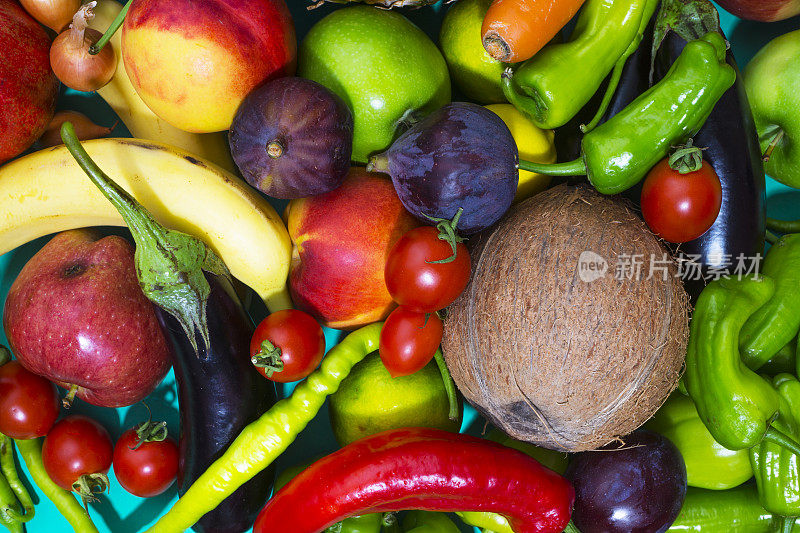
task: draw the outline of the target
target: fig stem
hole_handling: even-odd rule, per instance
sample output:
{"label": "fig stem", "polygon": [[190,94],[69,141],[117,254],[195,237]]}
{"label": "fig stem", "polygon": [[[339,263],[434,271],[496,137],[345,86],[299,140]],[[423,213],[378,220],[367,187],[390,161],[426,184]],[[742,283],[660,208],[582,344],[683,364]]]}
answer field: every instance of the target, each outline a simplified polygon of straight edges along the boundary
{"label": "fig stem", "polygon": [[203,271],[230,279],[230,273],[222,260],[201,240],[193,236],[165,228],[124,189],[103,172],[88,154],[79,140],[71,123],[67,121],[61,125],[61,138],[73,157],[92,182],[118,211],[130,230],[136,245],[134,260],[140,287],[147,298],[178,320],[196,353],[200,352],[198,345],[198,336],[207,350],[211,345],[206,310],[211,289]]}
{"label": "fig stem", "polygon": [[383,153],[374,155],[369,158],[366,168],[367,172],[377,172],[388,173],[389,168],[389,164],[388,157],[385,152]]}
{"label": "fig stem", "polygon": [[66,409],[70,409],[78,391],[79,387],[77,384],[72,384],[69,389],[66,395],[62,401],[62,406]]}
{"label": "fig stem", "polygon": [[251,361],[254,366],[264,369],[267,377],[271,377],[276,372],[281,372],[284,368],[284,364],[281,357],[282,356],[281,349],[273,344],[267,338],[261,342],[261,348],[259,352],[252,356]]}
{"label": "fig stem", "polygon": [[549,164],[539,163],[524,160],[520,160],[518,164],[518,169],[553,176],[572,176],[587,175],[586,165],[582,159],[577,159],[569,162]]}
{"label": "fig stem", "polygon": [[669,156],[668,161],[669,167],[683,175],[700,170],[702,167],[702,149],[693,145],[693,140],[690,138],[685,145],[678,146],[671,156]]}
{"label": "fig stem", "polygon": [[94,45],[90,46],[88,53],[91,55],[98,55],[100,52],[122,25],[133,0],[128,0],[113,21],[100,38]]}
{"label": "fig stem", "polygon": [[450,420],[457,421],[459,413],[457,394],[453,380],[445,362],[443,356],[441,349],[437,349],[434,355],[434,359],[436,362],[441,374],[446,394],[447,394],[449,405],[449,411],[448,416]]}
{"label": "fig stem", "polygon": [[0,366],[1,366],[11,361],[12,358],[10,350],[4,345],[0,345]]}
{"label": "fig stem", "polygon": [[762,157],[762,162],[768,162],[772,154],[779,143],[780,143],[784,136],[785,132],[783,129],[779,129],[775,135],[774,135]]}

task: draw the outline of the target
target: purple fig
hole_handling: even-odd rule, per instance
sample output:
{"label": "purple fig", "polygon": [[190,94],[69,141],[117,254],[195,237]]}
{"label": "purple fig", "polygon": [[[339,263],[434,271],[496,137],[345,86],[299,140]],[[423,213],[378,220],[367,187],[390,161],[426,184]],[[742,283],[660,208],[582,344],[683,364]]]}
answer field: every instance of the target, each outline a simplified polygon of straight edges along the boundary
{"label": "purple fig", "polygon": [[325,193],[338,187],[349,172],[353,138],[353,114],[341,98],[314,81],[296,77],[285,77],[276,79],[256,88],[244,99],[233,120],[229,134],[229,140],[233,159],[248,183],[269,196],[284,199],[300,198]]}
{"label": "purple fig", "polygon": [[432,219],[453,219],[459,208],[463,209],[456,229],[463,234],[472,234],[488,227],[497,221],[511,205],[518,183],[518,152],[515,141],[505,123],[494,113],[476,104],[456,102],[444,106],[426,117],[398,138],[387,151],[371,157],[367,169],[387,173],[391,176],[398,195],[405,208],[417,218],[429,224],[436,224]]}

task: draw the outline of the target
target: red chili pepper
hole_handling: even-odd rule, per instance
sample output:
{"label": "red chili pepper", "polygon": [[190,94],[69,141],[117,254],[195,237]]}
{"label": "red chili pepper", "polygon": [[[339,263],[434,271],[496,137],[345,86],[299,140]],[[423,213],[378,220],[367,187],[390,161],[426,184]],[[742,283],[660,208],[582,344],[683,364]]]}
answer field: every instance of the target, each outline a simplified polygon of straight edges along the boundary
{"label": "red chili pepper", "polygon": [[418,509],[447,512],[460,511],[492,511],[507,517],[513,530],[518,533],[561,533],[569,523],[575,492],[569,482],[522,452],[480,438],[428,428],[404,428],[384,432],[359,440],[317,461],[292,480],[269,500],[256,519],[253,533],[317,533],[349,516],[368,513]]}

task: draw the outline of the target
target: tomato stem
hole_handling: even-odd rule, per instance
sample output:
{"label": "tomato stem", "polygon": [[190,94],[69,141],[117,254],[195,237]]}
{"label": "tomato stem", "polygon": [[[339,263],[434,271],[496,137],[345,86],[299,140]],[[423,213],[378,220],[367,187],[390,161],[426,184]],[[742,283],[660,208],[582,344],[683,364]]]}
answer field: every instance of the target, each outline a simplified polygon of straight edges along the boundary
{"label": "tomato stem", "polygon": [[434,358],[439,368],[449,403],[449,411],[448,416],[450,420],[457,421],[459,417],[459,409],[456,389],[450,373],[442,354],[441,349],[437,349],[434,355]]}
{"label": "tomato stem", "polygon": [[70,409],[78,391],[79,387],[77,384],[71,384],[66,396],[62,401],[62,406],[66,409]]}
{"label": "tomato stem", "polygon": [[284,368],[284,364],[281,357],[281,352],[280,347],[273,345],[268,339],[264,339],[261,344],[261,350],[256,354],[252,356],[251,361],[254,366],[264,369],[267,377],[271,377],[276,372],[281,372]]}
{"label": "tomato stem", "polygon": [[463,208],[459,207],[452,220],[431,217],[426,215],[427,218],[436,223],[436,227],[439,231],[438,238],[448,243],[451,247],[452,251],[452,255],[444,259],[431,261],[426,261],[426,263],[433,264],[440,264],[449,263],[455,260],[457,256],[457,244],[463,242],[465,238],[458,236],[456,230],[459,219],[463,212]]}
{"label": "tomato stem", "polygon": [[685,145],[678,146],[674,152],[669,156],[668,161],[670,168],[682,174],[687,174],[698,171],[702,168],[702,149],[693,145],[693,139],[690,138]]}
{"label": "tomato stem", "polygon": [[122,25],[132,2],[132,0],[128,0],[125,4],[122,9],[109,26],[98,41],[90,47],[88,51],[90,55],[97,55],[109,41]]}
{"label": "tomato stem", "polygon": [[149,407],[146,403],[142,402],[148,410],[148,420],[140,424],[136,429],[137,438],[136,443],[130,450],[136,450],[143,444],[149,442],[160,442],[165,440],[168,435],[168,431],[166,421],[154,422],[151,419],[151,412]]}
{"label": "tomato stem", "polygon": [[0,345],[0,366],[1,366],[11,361],[12,358],[10,350],[4,345]]}
{"label": "tomato stem", "polygon": [[102,473],[96,473],[92,474],[85,474],[79,477],[77,481],[72,485],[73,491],[79,494],[85,506],[90,502],[100,501],[96,495],[101,494],[107,491],[110,485],[107,475]]}

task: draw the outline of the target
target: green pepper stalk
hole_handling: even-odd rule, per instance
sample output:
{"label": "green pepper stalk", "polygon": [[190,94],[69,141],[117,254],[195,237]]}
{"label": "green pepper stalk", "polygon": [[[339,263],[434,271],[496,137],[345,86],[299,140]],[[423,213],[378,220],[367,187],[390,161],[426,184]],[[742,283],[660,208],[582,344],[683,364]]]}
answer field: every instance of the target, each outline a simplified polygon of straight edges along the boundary
{"label": "green pepper stalk", "polygon": [[758,369],[777,353],[800,332],[800,267],[800,234],[790,234],[782,237],[771,247],[764,261],[761,272],[775,281],[775,293],[764,306],[757,310],[745,323],[740,335],[740,349],[742,360],[752,369]]}
{"label": "green pepper stalk", "polygon": [[64,122],[61,127],[61,138],[73,157],[89,178],[115,207],[127,224],[136,243],[134,259],[140,286],[148,299],[176,318],[183,328],[194,349],[198,351],[197,334],[207,346],[211,346],[206,313],[207,303],[211,289],[203,270],[230,279],[230,275],[223,261],[200,239],[184,233],[167,229],[156,221],[132,196],[104,173],[91,158],[81,144],[70,122]]}
{"label": "green pepper stalk", "polygon": [[594,187],[603,194],[614,194],[624,191],[641,181],[655,164],[669,153],[670,148],[692,137],[702,126],[724,92],[732,86],[736,76],[734,69],[725,62],[727,42],[717,32],[710,32],[702,38],[689,42],[663,79],[637,98],[619,113],[584,136],[581,143],[582,157],[569,163],[543,164],[519,161],[519,169],[555,176],[586,175]]}
{"label": "green pepper stalk", "polygon": [[769,230],[785,234],[796,233],[800,233],[800,220],[795,220],[787,221],[770,218],[767,218],[766,225]]}
{"label": "green pepper stalk", "polygon": [[146,533],[180,533],[189,528],[207,512],[213,509],[238,488],[269,465],[278,457],[317,414],[328,396],[334,393],[356,364],[378,348],[382,323],[375,323],[361,328],[351,333],[332,349],[323,360],[321,366],[296,387],[291,396],[280,401],[258,419],[246,427],[218,460],[209,467],[167,513],[162,516]]}
{"label": "green pepper stalk", "polygon": [[15,497],[15,503],[17,499],[25,514],[20,516],[16,510],[10,510],[6,513],[13,516],[14,520],[21,522],[28,522],[34,517],[35,513],[34,505],[31,497],[27,489],[22,483],[18,475],[13,452],[13,443],[12,439],[0,433],[0,470],[3,473],[0,475],[10,487]]}
{"label": "green pepper stalk", "polygon": [[[614,76],[606,91],[605,108],[613,95],[625,62],[638,46],[648,22],[658,4],[657,0],[588,0],[583,6],[570,42],[550,45],[516,68],[507,68],[502,75],[502,88],[507,99],[530,118],[539,128],[552,129],[562,126],[575,116],[597,91],[605,78],[614,68]],[[600,112],[592,127],[599,121]]]}
{"label": "green pepper stalk", "polygon": [[[792,517],[784,520],[784,524],[788,523],[789,532],[796,516],[800,515],[800,469],[797,456],[790,451],[771,442],[763,441],[749,450],[761,505],[768,511],[783,517]],[[795,439],[800,438],[800,380],[789,374],[779,374],[770,382],[780,396],[779,416],[772,422],[773,426]]]}
{"label": "green pepper stalk", "polygon": [[51,500],[58,510],[70,524],[76,533],[99,533],[88,514],[71,492],[65,490],[54,483],[45,470],[42,459],[42,439],[20,440],[15,439],[15,443],[32,479],[46,497]]}
{"label": "green pepper stalk", "polygon": [[691,323],[684,377],[685,386],[694,403],[701,418],[716,441],[730,450],[748,449],[764,441],[776,443],[800,455],[800,445],[792,438],[770,424],[778,414],[780,401],[778,393],[771,385],[744,365],[739,356],[739,334],[744,324],[751,315],[771,298],[775,290],[775,282],[765,275],[759,278],[723,279],[712,281],[703,291],[698,299]]}

